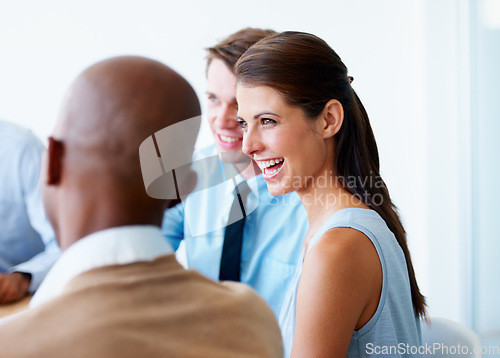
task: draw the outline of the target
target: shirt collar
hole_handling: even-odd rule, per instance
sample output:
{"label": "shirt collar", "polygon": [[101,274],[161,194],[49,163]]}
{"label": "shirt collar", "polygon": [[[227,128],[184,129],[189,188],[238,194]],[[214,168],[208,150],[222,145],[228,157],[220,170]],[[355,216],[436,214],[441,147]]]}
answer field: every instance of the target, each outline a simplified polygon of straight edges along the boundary
{"label": "shirt collar", "polygon": [[[228,185],[227,187],[226,194],[230,195],[234,195],[234,187],[242,182],[246,180],[249,187],[253,195],[258,198],[261,193],[268,191],[262,189],[267,188],[267,184],[263,179],[261,173],[248,179],[243,178],[243,176],[238,173],[233,178],[229,178],[232,180],[234,179],[234,185]],[[223,164],[220,160],[218,152],[215,143],[208,146],[197,150],[196,150],[193,156],[194,161],[213,156],[217,156],[218,168],[212,168],[207,172],[211,173],[213,169],[214,170],[220,170],[224,174],[224,166],[229,164]],[[205,175],[202,172],[201,175]],[[227,177],[226,180],[229,180]]]}
{"label": "shirt collar", "polygon": [[138,226],[126,226],[111,228],[93,233],[79,240],[64,251],[59,259],[49,272],[30,302],[30,307],[35,307],[60,295],[69,281],[78,275],[86,271],[104,266],[128,264],[141,261],[149,261],[165,255],[172,254],[173,250],[169,243],[164,239],[159,228],[154,226]]}

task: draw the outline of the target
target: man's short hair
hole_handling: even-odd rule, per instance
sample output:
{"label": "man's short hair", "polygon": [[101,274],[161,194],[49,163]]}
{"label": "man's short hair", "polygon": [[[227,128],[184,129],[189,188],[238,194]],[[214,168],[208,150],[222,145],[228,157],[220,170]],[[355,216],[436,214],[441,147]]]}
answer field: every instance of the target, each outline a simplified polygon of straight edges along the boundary
{"label": "man's short hair", "polygon": [[222,60],[229,68],[232,72],[234,66],[237,61],[246,50],[255,43],[264,38],[277,33],[273,30],[269,29],[245,28],[234,33],[222,40],[218,42],[215,46],[207,48],[207,65],[206,69],[207,72],[212,60],[216,58]]}

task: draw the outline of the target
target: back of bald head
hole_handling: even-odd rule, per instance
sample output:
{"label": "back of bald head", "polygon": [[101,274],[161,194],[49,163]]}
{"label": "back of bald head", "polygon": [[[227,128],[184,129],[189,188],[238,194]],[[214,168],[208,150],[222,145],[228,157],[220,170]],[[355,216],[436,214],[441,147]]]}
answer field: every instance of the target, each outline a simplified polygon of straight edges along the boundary
{"label": "back of bald head", "polygon": [[138,148],[143,140],[160,129],[187,119],[200,115],[200,106],[194,90],[184,78],[165,65],[147,58],[127,56],[108,59],[89,67],[75,80],[68,94],[62,113],[60,122],[54,134],[54,138],[65,140],[66,169],[81,175],[90,174],[123,180],[129,178],[142,183],[140,172],[139,153]]}

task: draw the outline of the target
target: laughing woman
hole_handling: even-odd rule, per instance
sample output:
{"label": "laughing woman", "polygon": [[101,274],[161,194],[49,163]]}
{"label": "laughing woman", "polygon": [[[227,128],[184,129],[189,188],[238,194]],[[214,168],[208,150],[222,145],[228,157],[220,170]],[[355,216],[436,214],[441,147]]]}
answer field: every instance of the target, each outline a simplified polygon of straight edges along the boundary
{"label": "laughing woman", "polygon": [[406,354],[406,350],[420,346],[419,318],[425,318],[425,300],[418,288],[402,224],[379,172],[379,159],[376,143],[365,109],[351,86],[352,80],[340,58],[323,40],[311,34],[295,32],[284,32],[262,40],[247,51],[236,64],[238,113],[240,125],[244,129],[243,150],[261,166],[270,193],[277,196],[296,190],[308,214],[309,229],[294,279],[282,308],[280,319],[286,357],[363,357],[382,352],[390,353],[391,358]]}

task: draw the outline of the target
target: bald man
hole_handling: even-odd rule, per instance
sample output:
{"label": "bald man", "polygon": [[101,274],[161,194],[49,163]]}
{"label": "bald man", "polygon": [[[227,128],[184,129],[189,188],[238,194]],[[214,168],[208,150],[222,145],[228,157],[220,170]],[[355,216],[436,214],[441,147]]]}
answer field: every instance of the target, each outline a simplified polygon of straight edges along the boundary
{"label": "bald man", "polygon": [[[200,114],[200,107],[194,91],[186,81],[171,69],[155,61],[138,57],[118,57],[95,64],[86,70],[77,78],[68,94],[60,119],[49,142],[42,169],[42,189],[45,206],[63,254],[33,298],[30,309],[0,326],[1,355],[7,357],[49,357],[54,358],[123,357],[282,357],[280,332],[271,310],[260,297],[244,285],[232,283],[224,284],[216,283],[193,271],[186,271],[177,263],[171,247],[164,239],[159,229],[168,201],[155,199],[147,195],[144,182],[151,174],[141,172],[139,146],[165,127],[179,128],[177,124]],[[179,131],[171,135],[172,141],[181,137],[183,144],[181,148],[155,138],[156,153],[191,157],[196,134]]]}

